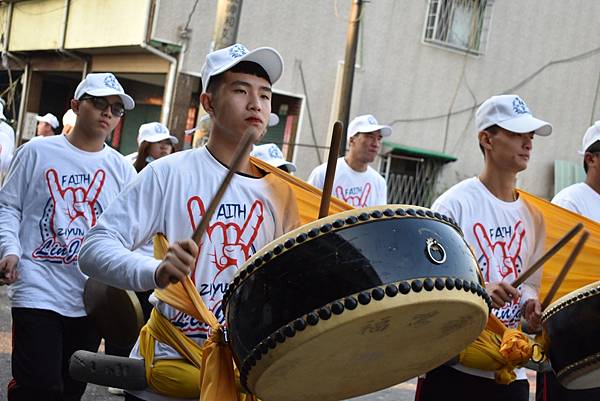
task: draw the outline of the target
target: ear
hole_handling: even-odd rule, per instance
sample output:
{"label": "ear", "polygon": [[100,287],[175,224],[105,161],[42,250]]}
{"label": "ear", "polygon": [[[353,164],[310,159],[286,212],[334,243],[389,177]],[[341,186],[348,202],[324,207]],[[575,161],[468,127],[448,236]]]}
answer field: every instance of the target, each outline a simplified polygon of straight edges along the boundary
{"label": "ear", "polygon": [[595,161],[594,154],[586,152],[584,155],[584,159],[585,163],[588,165],[588,169],[591,165],[593,165]]}
{"label": "ear", "polygon": [[209,93],[205,92],[201,94],[200,99],[201,104],[203,108],[210,116],[213,120],[215,116],[214,113],[213,99],[214,100],[212,93]]}
{"label": "ear", "polygon": [[490,151],[494,148],[493,147],[491,143],[491,136],[490,132],[483,130],[485,131],[480,131],[478,134],[479,144],[486,150]]}
{"label": "ear", "polygon": [[71,108],[77,116],[79,113],[79,101],[74,99],[71,99],[70,104]]}

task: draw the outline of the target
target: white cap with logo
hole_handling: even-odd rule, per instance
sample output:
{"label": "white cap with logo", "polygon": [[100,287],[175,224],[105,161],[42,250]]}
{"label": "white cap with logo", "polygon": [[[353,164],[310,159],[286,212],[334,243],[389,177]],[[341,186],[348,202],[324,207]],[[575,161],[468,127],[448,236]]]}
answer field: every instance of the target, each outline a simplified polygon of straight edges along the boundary
{"label": "white cap with logo", "polygon": [[584,135],[582,142],[582,149],[578,151],[579,154],[584,155],[588,148],[595,143],[600,140],[600,120],[594,123],[591,127],[589,127]]}
{"label": "white cap with logo", "polygon": [[211,76],[212,77],[228,70],[242,61],[248,61],[257,63],[265,70],[269,77],[272,85],[281,77],[283,70],[283,60],[281,56],[275,49],[268,47],[263,47],[250,51],[243,44],[234,44],[234,45],[214,51],[208,54],[201,70],[202,84],[202,91],[206,92]]}
{"label": "white cap with logo", "polygon": [[83,81],[80,82],[76,89],[74,97],[77,101],[85,94],[100,97],[115,95],[119,96],[123,103],[125,110],[130,110],[135,107],[135,103],[131,96],[127,95],[115,76],[111,73],[89,73]]}
{"label": "white cap with logo", "polygon": [[59,124],[57,117],[50,113],[48,113],[43,116],[38,115],[35,117],[38,122],[43,122],[47,123],[54,129],[58,128]]}
{"label": "white cap with logo", "polygon": [[542,120],[533,117],[525,102],[517,95],[505,95],[493,96],[485,101],[478,109],[475,116],[476,130],[480,132],[494,125],[497,125],[509,131],[517,133],[528,133],[532,132],[537,135],[546,136],[550,135],[552,131],[552,125]]}
{"label": "white cap with logo", "polygon": [[288,161],[284,158],[283,154],[277,145],[273,143],[269,143],[255,146],[254,147],[250,154],[252,156],[262,160],[274,166],[279,168],[286,167],[286,171],[291,172],[296,171],[296,166],[292,163]]}
{"label": "white cap with logo", "polygon": [[380,130],[382,137],[387,137],[392,134],[392,130],[390,126],[384,125],[379,124],[373,115],[368,114],[366,115],[361,115],[354,118],[348,125],[347,135],[348,139],[359,133],[369,133]]}
{"label": "white cap with logo", "polygon": [[137,140],[138,146],[143,142],[147,142],[154,143],[169,139],[173,145],[178,144],[178,139],[174,136],[170,135],[168,128],[164,125],[158,122],[152,122],[148,123],[142,124],[139,128]]}

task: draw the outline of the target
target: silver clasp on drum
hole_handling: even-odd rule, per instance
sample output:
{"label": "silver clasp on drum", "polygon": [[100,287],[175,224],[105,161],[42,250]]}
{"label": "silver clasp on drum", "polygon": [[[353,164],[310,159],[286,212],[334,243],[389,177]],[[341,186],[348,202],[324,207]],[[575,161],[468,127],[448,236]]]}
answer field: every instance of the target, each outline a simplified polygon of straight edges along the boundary
{"label": "silver clasp on drum", "polygon": [[[446,252],[442,245],[436,240],[432,238],[427,238],[426,243],[426,254],[430,261],[436,264],[443,264],[446,260]],[[434,253],[439,255],[434,255]]]}

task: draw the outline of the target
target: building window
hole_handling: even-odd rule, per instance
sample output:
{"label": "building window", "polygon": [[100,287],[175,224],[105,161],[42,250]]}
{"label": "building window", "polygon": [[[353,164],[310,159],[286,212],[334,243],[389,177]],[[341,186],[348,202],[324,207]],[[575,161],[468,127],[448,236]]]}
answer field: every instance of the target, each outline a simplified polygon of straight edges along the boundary
{"label": "building window", "polygon": [[489,25],[491,5],[494,0],[429,0],[429,4],[425,26],[424,41],[474,54],[482,54]]}
{"label": "building window", "polygon": [[405,204],[429,207],[433,201],[435,183],[444,164],[455,161],[456,157],[443,153],[393,143],[385,141],[383,145],[387,150],[384,154],[380,168],[380,172],[386,180],[388,189],[387,198],[388,204]]}

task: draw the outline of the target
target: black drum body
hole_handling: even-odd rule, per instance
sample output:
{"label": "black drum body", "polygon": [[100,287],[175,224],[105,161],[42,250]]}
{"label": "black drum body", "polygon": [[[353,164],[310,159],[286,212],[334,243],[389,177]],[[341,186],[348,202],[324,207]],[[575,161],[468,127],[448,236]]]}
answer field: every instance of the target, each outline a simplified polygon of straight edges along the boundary
{"label": "black drum body", "polygon": [[544,312],[542,319],[546,335],[549,340],[548,354],[553,368],[560,383],[568,389],[577,390],[596,388],[600,387],[600,282],[596,282],[568,294],[551,304]]}
{"label": "black drum body", "polygon": [[269,244],[255,254],[240,270],[229,288],[224,300],[231,348],[244,386],[264,400],[335,400],[367,393],[390,386],[430,370],[451,358],[477,337],[486,324],[490,301],[480,283],[477,264],[458,227],[446,217],[425,209],[395,205],[339,213],[306,225]]}

